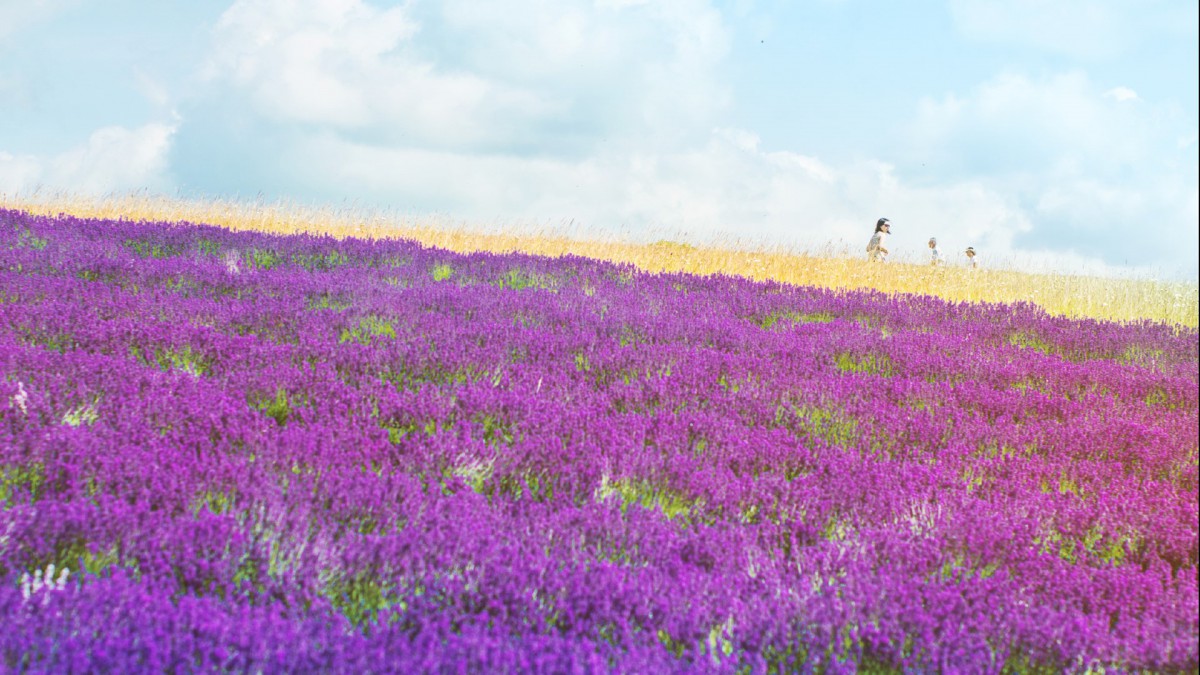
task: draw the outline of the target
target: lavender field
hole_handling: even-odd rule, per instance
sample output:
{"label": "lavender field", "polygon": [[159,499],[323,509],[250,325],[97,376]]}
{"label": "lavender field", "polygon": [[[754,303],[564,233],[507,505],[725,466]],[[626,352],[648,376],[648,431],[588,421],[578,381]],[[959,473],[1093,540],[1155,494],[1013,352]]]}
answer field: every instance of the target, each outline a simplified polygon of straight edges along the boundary
{"label": "lavender field", "polygon": [[0,209],[0,668],[6,671],[665,672],[1196,672],[1198,655],[1198,331],[1155,323],[1129,325],[1055,318],[1030,305],[952,304],[935,298],[824,290],[718,276],[655,274],[583,258],[451,253],[407,242],[235,233],[217,227],[39,217]]}

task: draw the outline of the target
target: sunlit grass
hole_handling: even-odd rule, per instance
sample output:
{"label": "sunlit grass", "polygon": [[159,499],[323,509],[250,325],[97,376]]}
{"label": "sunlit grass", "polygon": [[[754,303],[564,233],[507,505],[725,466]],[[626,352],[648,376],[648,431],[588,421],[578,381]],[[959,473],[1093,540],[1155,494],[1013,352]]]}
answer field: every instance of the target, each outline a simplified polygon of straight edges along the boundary
{"label": "sunlit grass", "polygon": [[496,233],[452,223],[387,216],[361,208],[319,208],[293,205],[174,199],[147,195],[130,195],[94,198],[55,195],[29,198],[0,197],[0,206],[41,214],[65,213],[78,216],[112,219],[206,223],[237,230],[287,234],[307,233],[368,238],[402,238],[458,252],[521,252],[547,256],[574,255],[632,264],[650,272],[679,271],[700,274],[718,273],[837,289],[869,288],[889,292],[931,295],[953,301],[1032,302],[1055,314],[1121,321],[1152,320],[1195,327],[1200,313],[1200,293],[1195,283],[989,269],[972,271],[957,266],[935,267],[902,263],[870,264],[860,258],[790,250],[745,249],[735,242],[693,246],[675,242],[638,243],[617,237],[571,237],[547,230],[517,228]]}

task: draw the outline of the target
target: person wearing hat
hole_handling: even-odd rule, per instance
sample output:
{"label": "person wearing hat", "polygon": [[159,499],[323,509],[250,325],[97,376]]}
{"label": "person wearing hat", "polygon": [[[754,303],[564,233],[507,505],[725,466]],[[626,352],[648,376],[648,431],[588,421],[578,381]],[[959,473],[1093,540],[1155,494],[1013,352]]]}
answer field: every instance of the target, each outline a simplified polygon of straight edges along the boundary
{"label": "person wearing hat", "polygon": [[980,266],[980,261],[974,248],[969,246],[964,252],[968,259],[968,267],[971,269],[978,269]]}
{"label": "person wearing hat", "polygon": [[886,218],[880,218],[877,222],[874,233],[867,246],[868,260],[872,262],[882,262],[886,261],[889,251],[886,245],[887,238],[890,233],[890,221]]}
{"label": "person wearing hat", "polygon": [[939,266],[945,263],[944,258],[937,244],[936,238],[931,237],[928,242],[928,246],[930,250],[930,264],[933,266]]}

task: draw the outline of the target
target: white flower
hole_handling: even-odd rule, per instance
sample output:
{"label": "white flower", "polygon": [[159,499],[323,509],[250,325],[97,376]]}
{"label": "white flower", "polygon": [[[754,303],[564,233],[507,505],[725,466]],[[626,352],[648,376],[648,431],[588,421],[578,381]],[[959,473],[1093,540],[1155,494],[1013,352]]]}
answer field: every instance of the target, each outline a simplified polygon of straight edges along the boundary
{"label": "white flower", "polygon": [[239,274],[240,272],[238,264],[240,259],[239,254],[235,251],[227,251],[222,257],[222,259],[228,272],[232,274]]}
{"label": "white flower", "polygon": [[18,381],[17,385],[18,389],[18,393],[12,397],[12,401],[20,410],[22,414],[27,414],[26,403],[28,399],[28,395],[23,386],[22,382]]}
{"label": "white flower", "polygon": [[28,573],[23,573],[21,579],[21,586],[23,601],[29,601],[35,594],[42,593],[42,605],[48,604],[51,592],[61,591],[65,589],[69,573],[69,568],[63,568],[57,578],[55,578],[55,565],[51,562],[44,571],[35,571],[32,576]]}
{"label": "white flower", "polygon": [[6,546],[9,540],[9,536],[15,527],[15,523],[10,522],[1,536],[0,534],[0,552],[2,552],[4,547]]}

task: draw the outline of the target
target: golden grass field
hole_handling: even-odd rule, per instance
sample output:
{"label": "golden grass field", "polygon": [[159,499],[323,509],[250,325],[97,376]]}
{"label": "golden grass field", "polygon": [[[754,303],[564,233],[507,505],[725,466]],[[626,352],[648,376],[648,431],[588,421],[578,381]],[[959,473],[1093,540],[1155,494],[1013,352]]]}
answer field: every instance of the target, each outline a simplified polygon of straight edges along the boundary
{"label": "golden grass field", "polygon": [[287,234],[307,233],[368,238],[403,238],[454,251],[519,252],[551,256],[570,254],[631,264],[648,271],[680,271],[701,274],[720,273],[837,289],[869,288],[889,292],[933,295],[954,301],[1032,302],[1055,314],[1127,322],[1147,319],[1196,328],[1200,311],[1200,291],[1195,283],[987,269],[972,271],[953,265],[941,267],[900,263],[872,264],[861,258],[800,252],[741,248],[734,245],[690,245],[671,242],[637,243],[611,237],[573,238],[549,232],[525,231],[489,232],[459,225],[384,216],[363,210],[303,207],[284,204],[254,204],[209,200],[185,200],[143,195],[130,195],[91,199],[79,197],[0,198],[0,206],[38,214],[60,214],[111,219],[207,223],[233,229]]}

